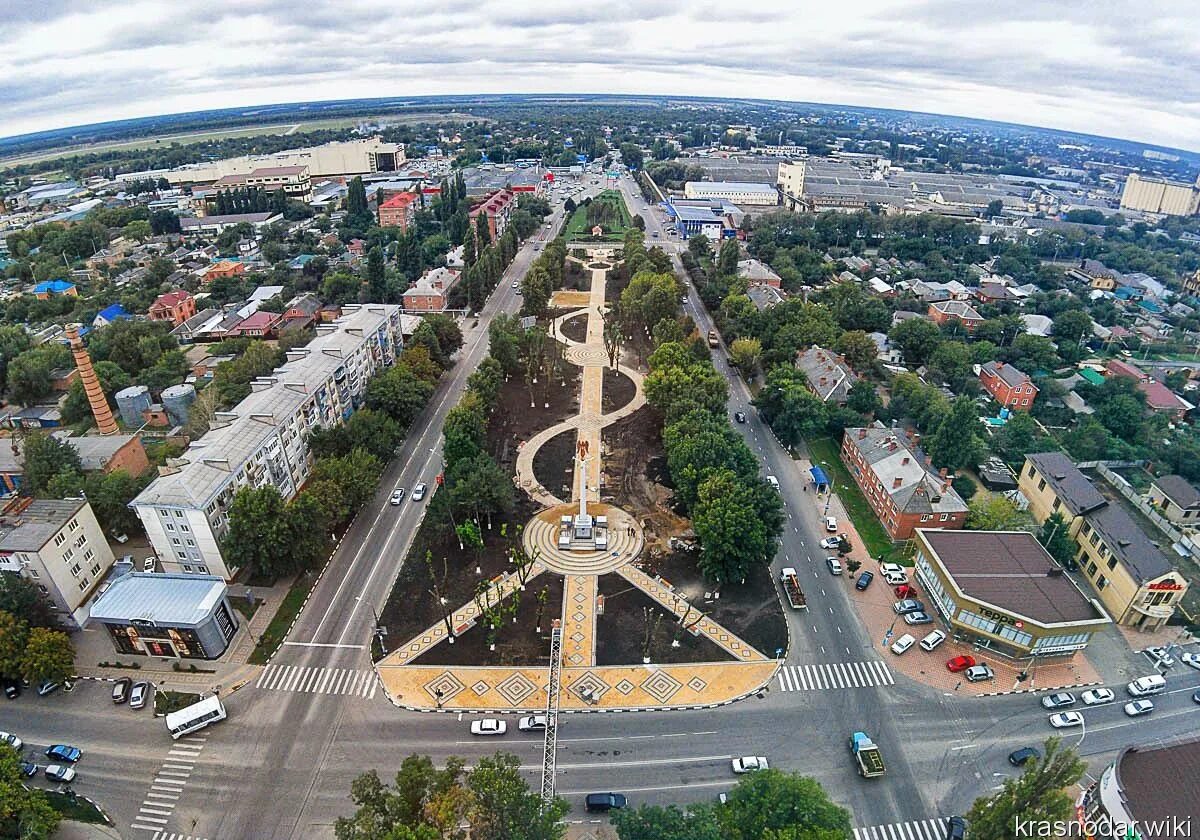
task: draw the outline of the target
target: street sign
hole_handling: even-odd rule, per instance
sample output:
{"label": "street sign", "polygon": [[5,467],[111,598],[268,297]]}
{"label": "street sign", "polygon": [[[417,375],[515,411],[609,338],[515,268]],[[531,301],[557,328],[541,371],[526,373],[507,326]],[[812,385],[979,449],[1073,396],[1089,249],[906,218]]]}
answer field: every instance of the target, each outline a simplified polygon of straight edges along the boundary
{"label": "street sign", "polygon": [[535,327],[537,322],[536,316],[525,316],[521,318],[520,324],[522,329],[529,329]]}

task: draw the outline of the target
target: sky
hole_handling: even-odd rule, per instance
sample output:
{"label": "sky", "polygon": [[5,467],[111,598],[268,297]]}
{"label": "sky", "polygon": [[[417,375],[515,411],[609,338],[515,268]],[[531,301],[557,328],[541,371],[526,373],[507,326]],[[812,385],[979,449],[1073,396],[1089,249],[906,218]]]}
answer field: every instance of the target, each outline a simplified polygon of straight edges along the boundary
{"label": "sky", "polygon": [[484,93],[600,93],[748,97],[915,110],[1036,125],[1200,150],[1200,38],[1196,37],[1195,0],[1042,0],[1020,4],[986,0],[754,0],[504,0],[354,0],[346,2],[279,0],[87,0],[0,0],[0,136],[102,121],[208,109],[330,99]]}

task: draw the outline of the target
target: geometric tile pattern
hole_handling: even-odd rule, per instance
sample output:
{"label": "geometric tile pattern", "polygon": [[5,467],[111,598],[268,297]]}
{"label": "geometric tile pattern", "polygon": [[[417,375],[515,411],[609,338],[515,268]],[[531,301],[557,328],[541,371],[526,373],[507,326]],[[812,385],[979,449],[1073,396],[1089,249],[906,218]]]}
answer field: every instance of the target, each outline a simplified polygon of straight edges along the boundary
{"label": "geometric tile pattern", "polygon": [[520,705],[532,694],[539,689],[537,685],[520,673],[516,672],[496,686],[496,690],[515,707]]}
{"label": "geometric tile pattern", "polygon": [[592,672],[588,671],[570,685],[570,691],[585,701],[597,701],[611,688],[605,682]]}
{"label": "geometric tile pattern", "polygon": [[656,670],[641,685],[642,690],[665,705],[683,685],[666,671]]}
{"label": "geometric tile pattern", "polygon": [[445,702],[465,690],[465,686],[452,672],[446,671],[434,679],[426,683],[423,687],[431,699],[438,700]]}

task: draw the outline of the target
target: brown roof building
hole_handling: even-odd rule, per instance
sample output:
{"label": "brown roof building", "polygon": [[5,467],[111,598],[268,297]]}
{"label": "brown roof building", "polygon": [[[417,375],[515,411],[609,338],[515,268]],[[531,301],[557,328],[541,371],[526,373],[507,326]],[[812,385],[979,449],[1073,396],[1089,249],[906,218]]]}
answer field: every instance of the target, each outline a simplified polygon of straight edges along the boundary
{"label": "brown roof building", "polygon": [[[1083,820],[1098,825],[1149,827],[1160,826],[1154,833],[1140,836],[1185,836],[1196,812],[1197,780],[1200,776],[1200,738],[1193,738],[1165,744],[1158,742],[1149,745],[1127,747],[1085,792],[1081,802]],[[1097,840],[1110,840],[1111,834],[1097,834]]]}

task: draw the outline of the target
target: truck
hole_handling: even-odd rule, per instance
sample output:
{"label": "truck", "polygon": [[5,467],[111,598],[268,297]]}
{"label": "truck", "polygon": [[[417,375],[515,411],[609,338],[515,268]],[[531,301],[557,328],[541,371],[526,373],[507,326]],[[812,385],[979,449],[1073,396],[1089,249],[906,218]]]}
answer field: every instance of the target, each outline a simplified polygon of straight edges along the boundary
{"label": "truck", "polygon": [[865,778],[871,778],[881,776],[885,773],[885,766],[879,749],[866,733],[859,731],[852,734],[850,738],[850,749],[857,762],[859,774]]}
{"label": "truck", "polygon": [[799,584],[798,577],[795,569],[791,567],[784,567],[781,572],[781,580],[785,594],[790,604],[793,609],[807,609],[806,597],[803,592]]}
{"label": "truck", "polygon": [[707,338],[708,344],[710,348],[718,348],[720,343],[718,334],[716,330],[709,330]]}

